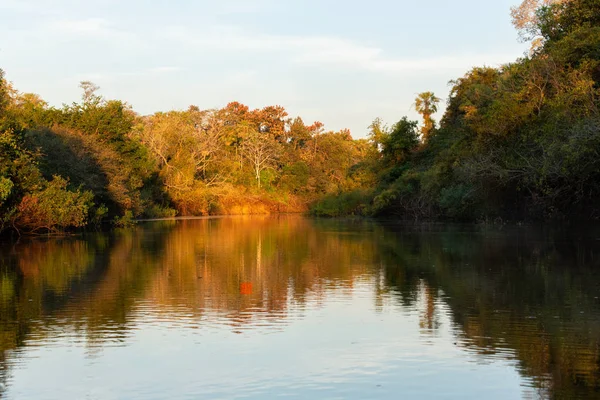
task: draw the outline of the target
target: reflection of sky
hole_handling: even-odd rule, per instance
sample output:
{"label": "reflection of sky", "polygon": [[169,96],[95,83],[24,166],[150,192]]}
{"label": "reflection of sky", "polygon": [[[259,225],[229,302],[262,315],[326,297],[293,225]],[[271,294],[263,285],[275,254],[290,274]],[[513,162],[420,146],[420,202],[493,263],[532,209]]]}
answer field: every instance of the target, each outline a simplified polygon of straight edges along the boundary
{"label": "reflection of sky", "polygon": [[285,395],[298,398],[440,398],[459,399],[468,398],[505,399],[520,398],[523,394],[522,380],[513,363],[496,357],[480,363],[481,357],[456,346],[448,309],[442,304],[436,304],[440,326],[436,332],[424,332],[419,326],[419,315],[424,305],[422,300],[412,309],[401,309],[392,298],[384,298],[384,306],[378,310],[374,309],[373,282],[363,281],[352,290],[329,288],[317,307],[315,299],[311,299],[303,306],[291,304],[285,324],[246,326],[236,332],[225,324],[215,323],[217,315],[206,313],[201,321],[181,320],[176,313],[167,318],[159,309],[151,310],[148,303],[137,311],[134,328],[123,342],[105,342],[100,350],[69,334],[44,343],[31,343],[23,350],[12,371],[8,392],[11,399],[134,399],[263,398]]}

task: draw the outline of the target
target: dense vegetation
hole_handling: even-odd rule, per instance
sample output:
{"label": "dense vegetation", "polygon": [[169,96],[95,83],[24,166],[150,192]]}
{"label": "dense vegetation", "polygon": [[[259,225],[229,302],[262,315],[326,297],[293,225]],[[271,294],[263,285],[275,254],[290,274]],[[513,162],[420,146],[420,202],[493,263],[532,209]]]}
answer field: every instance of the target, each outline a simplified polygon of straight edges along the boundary
{"label": "dense vegetation", "polygon": [[527,219],[555,217],[599,218],[600,172],[600,2],[596,0],[528,0],[512,11],[515,24],[527,40],[534,40],[531,55],[499,68],[477,67],[455,81],[439,127],[433,119],[439,100],[432,92],[423,92],[414,105],[423,118],[422,125],[404,118],[390,128],[377,118],[370,127],[369,140],[353,140],[349,131],[325,132],[321,123],[305,124],[300,117],[291,119],[283,107],[273,106],[253,110],[235,101],[218,110],[201,110],[197,107],[146,116],[137,115],[126,102],[103,99],[94,84],[82,81],[83,101],[59,108],[51,107],[36,95],[16,92],[0,70],[0,231],[48,232],[94,225],[107,221],[123,226],[140,217],[304,211],[310,207],[315,215],[395,215],[404,218],[483,220],[500,218]]}
{"label": "dense vegetation", "polygon": [[421,94],[414,105],[425,119],[420,133],[416,123],[403,119],[388,129],[377,119],[371,126],[370,139],[376,159],[363,163],[361,167],[375,175],[376,185],[367,195],[357,192],[327,197],[313,209],[317,215],[335,215],[362,213],[377,215],[397,215],[407,218],[445,218],[469,220],[565,218],[600,218],[600,108],[600,4],[599,0],[537,1],[528,0],[513,10],[514,23],[527,39],[535,39],[530,56],[498,68],[476,68],[454,81],[445,113],[438,128],[430,119],[438,100],[430,93]]}
{"label": "dense vegetation", "polygon": [[254,111],[236,101],[219,110],[201,110],[194,106],[185,111],[174,111],[146,116],[136,115],[127,104],[116,100],[106,100],[97,94],[98,88],[90,82],[82,82],[83,96],[81,102],[59,108],[50,107],[36,95],[17,93],[1,74],[0,82],[0,231],[10,228],[31,233],[49,232],[98,224],[106,220],[124,226],[139,217],[165,217],[179,215],[234,214],[305,211],[308,204],[324,194],[348,190],[360,185],[347,178],[350,168],[364,158],[369,146],[366,140],[353,141],[348,131],[325,132],[321,123],[306,125],[301,118],[290,119],[284,108],[275,105]]}

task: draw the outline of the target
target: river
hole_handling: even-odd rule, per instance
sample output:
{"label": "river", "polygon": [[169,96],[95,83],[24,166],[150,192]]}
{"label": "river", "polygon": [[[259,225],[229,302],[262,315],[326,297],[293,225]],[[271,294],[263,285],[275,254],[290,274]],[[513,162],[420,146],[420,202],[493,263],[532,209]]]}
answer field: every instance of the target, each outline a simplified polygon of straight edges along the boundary
{"label": "river", "polygon": [[599,232],[567,232],[542,228],[439,225],[404,225],[392,222],[317,220],[296,216],[259,216],[147,222],[130,229],[60,238],[25,239],[0,245],[0,399],[230,399],[234,398],[425,399],[506,399],[595,398],[600,396],[600,238]]}

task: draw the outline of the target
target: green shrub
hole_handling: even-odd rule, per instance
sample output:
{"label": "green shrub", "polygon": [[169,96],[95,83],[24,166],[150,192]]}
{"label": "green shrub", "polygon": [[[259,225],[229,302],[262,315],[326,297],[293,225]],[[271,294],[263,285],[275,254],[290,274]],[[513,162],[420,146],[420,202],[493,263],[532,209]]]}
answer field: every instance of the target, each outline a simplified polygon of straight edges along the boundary
{"label": "green shrub", "polygon": [[7,199],[11,192],[14,186],[13,182],[9,179],[5,177],[0,177],[0,206]]}
{"label": "green shrub", "polygon": [[73,191],[67,189],[68,182],[63,177],[55,176],[52,181],[48,182],[43,189],[26,195],[22,199],[18,207],[18,213],[15,220],[15,225],[29,232],[36,232],[41,231],[52,232],[70,228],[84,227],[87,223],[89,211],[92,206],[93,194],[87,190],[83,192],[79,190]]}
{"label": "green shrub", "polygon": [[311,209],[311,214],[316,216],[325,217],[354,216],[355,215],[366,215],[369,196],[369,194],[364,191],[353,191],[334,195],[327,196],[315,204]]}
{"label": "green shrub", "polygon": [[92,210],[90,219],[90,223],[97,227],[106,219],[109,213],[109,212],[108,208],[103,204],[101,204],[97,206]]}
{"label": "green shrub", "polygon": [[126,210],[123,216],[115,216],[113,220],[113,225],[118,228],[128,228],[133,226],[137,224],[137,222],[132,211],[130,210]]}
{"label": "green shrub", "polygon": [[454,186],[446,187],[441,190],[439,201],[439,205],[443,210],[445,215],[452,218],[464,218],[473,212],[472,207],[473,202],[472,199],[473,188],[466,185],[460,184]]}
{"label": "green shrub", "polygon": [[152,204],[146,211],[145,209],[144,215],[149,218],[172,218],[177,215],[177,211],[167,206],[163,206],[156,204]]}

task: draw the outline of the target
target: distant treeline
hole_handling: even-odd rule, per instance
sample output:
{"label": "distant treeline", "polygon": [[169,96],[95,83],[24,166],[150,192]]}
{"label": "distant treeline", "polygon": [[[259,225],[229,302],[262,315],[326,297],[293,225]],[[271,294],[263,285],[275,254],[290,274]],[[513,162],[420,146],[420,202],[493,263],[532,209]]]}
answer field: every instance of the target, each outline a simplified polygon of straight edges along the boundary
{"label": "distant treeline", "polygon": [[254,111],[235,101],[220,110],[203,110],[191,105],[187,111],[173,111],[146,116],[137,115],[126,103],[116,100],[106,100],[97,94],[99,88],[90,82],[82,82],[82,102],[57,108],[51,107],[35,94],[18,93],[1,74],[0,79],[0,231],[11,229],[32,233],[43,233],[100,224],[108,220],[118,226],[127,225],[139,217],[152,218],[182,215],[238,214],[306,211],[309,204],[324,195],[363,187],[359,177],[352,178],[350,168],[365,158],[370,146],[366,140],[353,141],[348,130],[327,133],[319,121],[307,126],[300,118],[290,119],[284,108],[275,105]]}
{"label": "distant treeline", "polygon": [[531,55],[499,68],[475,68],[454,82],[440,126],[432,118],[440,100],[431,91],[420,94],[414,105],[423,118],[423,124],[404,118],[389,128],[378,118],[372,123],[368,140],[353,140],[349,131],[327,132],[319,121],[307,126],[300,118],[290,118],[283,107],[273,106],[253,110],[235,101],[217,110],[203,110],[191,105],[188,110],[138,116],[126,102],[103,99],[92,82],[82,82],[82,101],[60,108],[50,107],[38,95],[17,92],[0,71],[0,232],[8,230],[43,233],[97,225],[109,221],[120,227],[140,217],[168,217],[178,215],[237,214],[308,211],[321,216],[361,215],[424,219],[482,220],[486,219],[600,218],[600,0],[527,1],[513,10],[514,23],[526,39],[533,41]]}
{"label": "distant treeline", "polygon": [[454,82],[445,113],[438,128],[430,118],[439,100],[431,93],[420,94],[415,106],[425,119],[420,131],[417,123],[403,119],[388,129],[378,119],[371,125],[370,140],[373,151],[358,167],[374,175],[374,185],[361,191],[348,191],[336,196],[327,196],[312,209],[315,214],[332,216],[354,214],[397,216],[405,218],[470,220],[576,218],[587,220],[600,218],[600,0],[528,0],[513,9],[513,22],[525,39],[532,40],[531,55],[499,68],[475,68]]}

